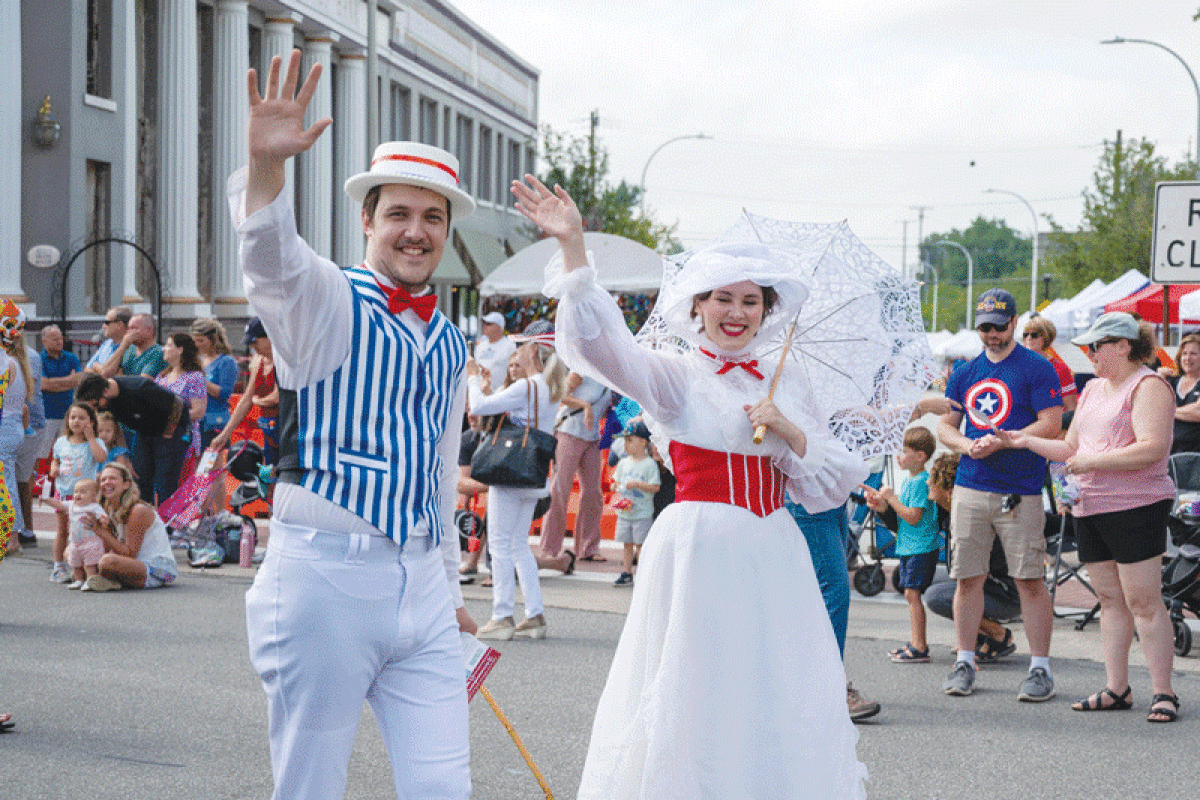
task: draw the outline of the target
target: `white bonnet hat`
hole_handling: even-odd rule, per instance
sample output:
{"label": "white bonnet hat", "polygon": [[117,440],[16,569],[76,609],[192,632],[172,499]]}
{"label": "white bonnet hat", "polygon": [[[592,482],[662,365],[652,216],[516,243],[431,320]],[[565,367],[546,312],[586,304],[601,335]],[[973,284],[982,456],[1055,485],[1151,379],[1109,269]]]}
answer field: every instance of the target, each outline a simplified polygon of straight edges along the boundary
{"label": "white bonnet hat", "polygon": [[770,286],[778,293],[778,300],[755,337],[755,342],[766,342],[783,329],[796,315],[809,295],[808,289],[791,268],[787,258],[767,245],[750,243],[713,245],[698,251],[686,259],[672,281],[663,287],[658,300],[657,309],[671,333],[695,344],[703,345],[708,343],[707,337],[699,331],[700,321],[690,317],[695,296],[725,286],[747,280],[761,286]]}

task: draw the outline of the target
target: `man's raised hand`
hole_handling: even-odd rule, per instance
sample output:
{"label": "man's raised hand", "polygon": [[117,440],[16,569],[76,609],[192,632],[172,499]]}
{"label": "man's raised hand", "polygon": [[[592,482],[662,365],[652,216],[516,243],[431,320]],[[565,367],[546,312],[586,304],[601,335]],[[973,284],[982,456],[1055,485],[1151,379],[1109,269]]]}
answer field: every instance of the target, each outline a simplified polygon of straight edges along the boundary
{"label": "man's raised hand", "polygon": [[248,141],[251,160],[282,161],[308,149],[332,122],[329,117],[315,122],[309,129],[304,129],[304,114],[315,92],[322,70],[322,64],[314,64],[303,84],[297,91],[302,53],[297,49],[290,54],[286,75],[280,87],[281,55],[272,58],[268,74],[265,95],[260,95],[256,71],[252,68],[248,73],[249,116]]}

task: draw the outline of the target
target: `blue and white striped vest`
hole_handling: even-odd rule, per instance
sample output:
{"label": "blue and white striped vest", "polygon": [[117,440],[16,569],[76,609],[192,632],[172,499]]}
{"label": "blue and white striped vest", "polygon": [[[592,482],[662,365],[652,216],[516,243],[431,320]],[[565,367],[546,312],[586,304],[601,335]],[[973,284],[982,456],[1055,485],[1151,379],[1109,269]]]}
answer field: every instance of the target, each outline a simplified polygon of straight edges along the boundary
{"label": "blue and white striped vest", "polygon": [[420,356],[411,333],[387,307],[387,298],[368,270],[357,268],[345,270],[352,292],[352,347],[345,361],[331,375],[305,387],[280,390],[280,481],[296,483],[349,510],[402,544],[420,520],[427,520],[436,542],[442,534],[439,485],[444,465],[436,449],[449,425],[461,426],[461,420],[447,419],[463,376],[468,352],[463,334],[437,310],[428,324],[425,356]]}

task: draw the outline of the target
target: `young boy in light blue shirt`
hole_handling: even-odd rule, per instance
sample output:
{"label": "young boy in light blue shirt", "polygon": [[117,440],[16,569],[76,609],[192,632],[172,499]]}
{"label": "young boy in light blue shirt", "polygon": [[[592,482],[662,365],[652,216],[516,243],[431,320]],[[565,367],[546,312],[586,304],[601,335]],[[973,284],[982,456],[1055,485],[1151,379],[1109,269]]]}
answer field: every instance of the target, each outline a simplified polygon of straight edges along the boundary
{"label": "young boy in light blue shirt", "polygon": [[902,485],[899,496],[890,486],[867,494],[868,504],[879,513],[890,507],[898,516],[896,554],[900,559],[898,586],[903,592],[909,608],[910,628],[910,641],[900,648],[890,651],[892,661],[899,663],[924,663],[930,660],[929,649],[926,639],[926,617],[921,595],[932,583],[937,564],[940,545],[936,505],[927,492],[929,475],[924,466],[936,449],[936,442],[931,432],[923,426],[914,426],[907,431],[897,464],[908,471],[909,476]]}

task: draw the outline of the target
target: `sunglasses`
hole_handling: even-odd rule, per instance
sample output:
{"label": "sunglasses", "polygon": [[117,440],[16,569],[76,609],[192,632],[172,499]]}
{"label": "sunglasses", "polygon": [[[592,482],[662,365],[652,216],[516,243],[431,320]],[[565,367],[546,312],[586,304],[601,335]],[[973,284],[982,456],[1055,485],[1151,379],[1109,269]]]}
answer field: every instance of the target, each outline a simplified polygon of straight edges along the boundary
{"label": "sunglasses", "polygon": [[982,333],[991,333],[1008,329],[1009,324],[1007,323],[1000,325],[989,323],[982,323],[977,326],[977,330]]}
{"label": "sunglasses", "polygon": [[1095,354],[1103,345],[1117,342],[1120,339],[1112,338],[1107,338],[1088,344],[1087,346],[1090,354]]}
{"label": "sunglasses", "polygon": [[1042,333],[1035,331],[1028,331],[1023,334],[1023,338],[1042,338]]}

